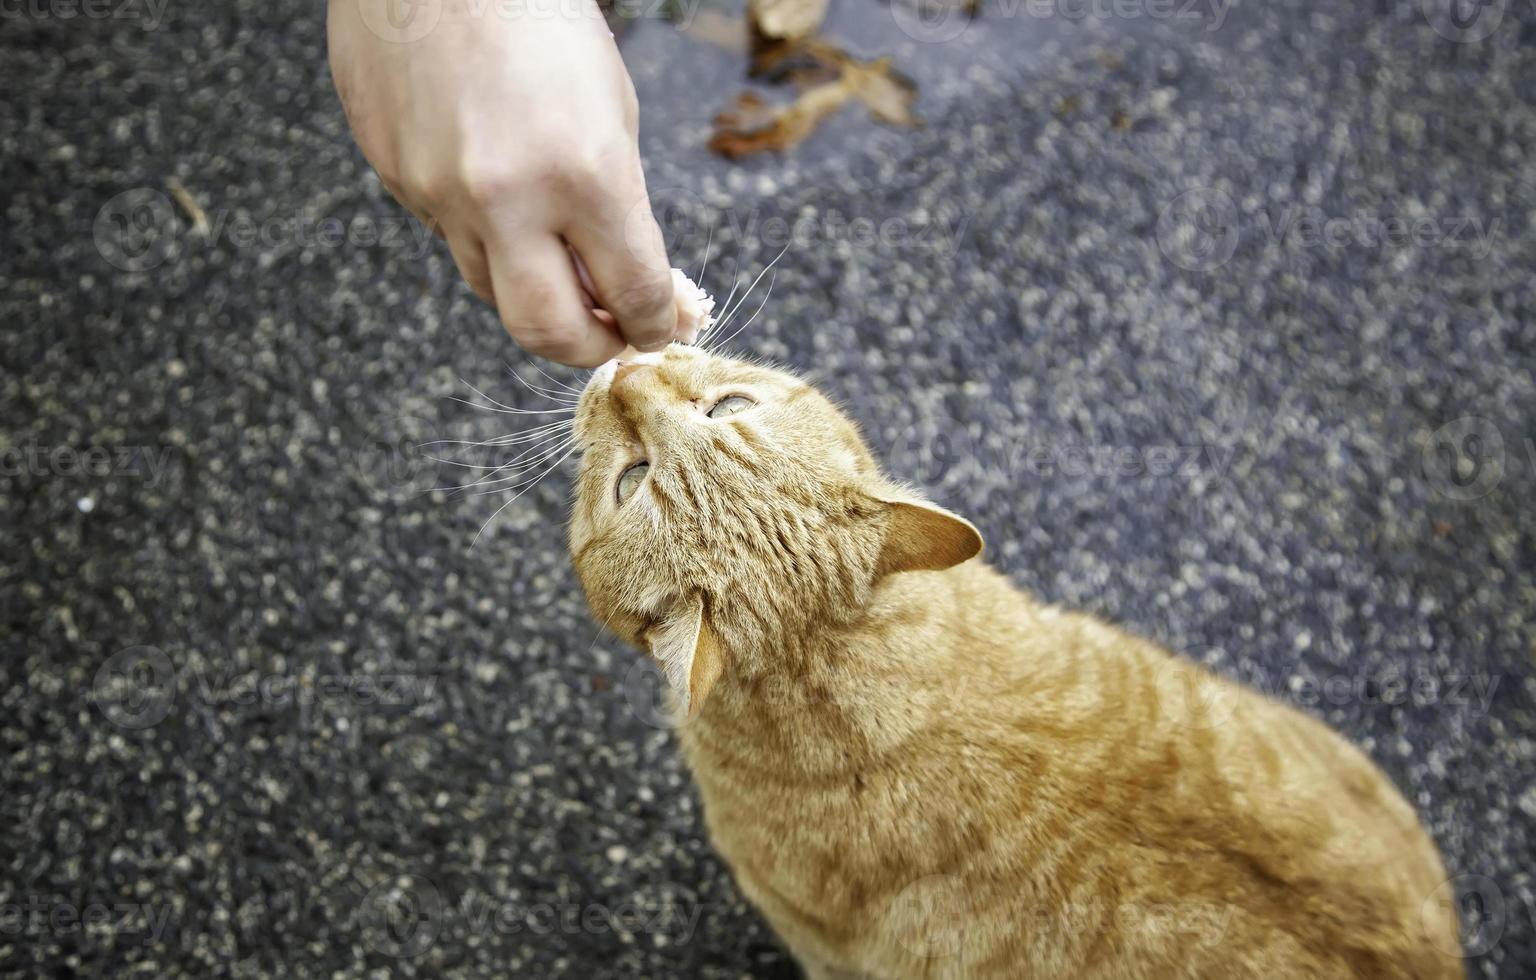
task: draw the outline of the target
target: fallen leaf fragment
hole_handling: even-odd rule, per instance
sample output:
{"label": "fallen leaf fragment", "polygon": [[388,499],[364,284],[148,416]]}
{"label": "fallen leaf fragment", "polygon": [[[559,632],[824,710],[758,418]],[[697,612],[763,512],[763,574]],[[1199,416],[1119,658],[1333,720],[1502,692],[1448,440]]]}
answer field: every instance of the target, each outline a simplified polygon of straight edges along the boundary
{"label": "fallen leaf fragment", "polygon": [[171,176],[166,179],[166,185],[173,197],[192,222],[191,234],[206,238],[211,228],[206,212],[198,203],[193,195],[177,177]]}
{"label": "fallen leaf fragment", "polygon": [[723,112],[715,118],[716,132],[709,142],[709,149],[732,160],[764,151],[783,151],[801,143],[827,118],[843,106],[852,95],[843,80],[814,87],[802,93],[789,105],[772,108],[753,104],[745,97],[739,97],[736,110]]}
{"label": "fallen leaf fragment", "polygon": [[708,145],[712,151],[731,159],[768,151],[784,151],[801,143],[819,126],[850,101],[860,102],[874,119],[889,125],[908,127],[922,125],[912,108],[917,93],[913,82],[892,70],[889,58],[860,62],[832,44],[814,39],[802,44],[769,47],[754,62],[758,71],[786,73],[801,91],[789,104],[775,106],[765,103],[761,96],[751,92],[740,94],[734,107],[720,113],[715,120],[716,130]]}

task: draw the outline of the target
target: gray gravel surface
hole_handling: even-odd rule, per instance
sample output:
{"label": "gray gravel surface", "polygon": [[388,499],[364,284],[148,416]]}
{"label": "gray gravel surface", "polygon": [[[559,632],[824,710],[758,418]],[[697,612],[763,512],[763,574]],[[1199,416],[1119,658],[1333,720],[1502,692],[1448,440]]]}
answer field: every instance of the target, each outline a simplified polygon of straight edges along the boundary
{"label": "gray gravel surface", "polygon": [[[562,545],[566,471],[505,508],[473,549],[474,534],[506,498],[431,491],[463,476],[413,450],[431,439],[486,439],[518,420],[465,406],[463,379],[509,405],[540,406],[507,372],[543,381],[457,279],[446,249],[404,221],[352,146],[326,71],[320,4],[239,2],[111,5],[112,17],[69,16],[66,3],[9,6],[0,22],[1,105],[0,457],[0,974],[30,976],[794,977],[796,971],[704,841],[697,801],[655,703],[654,678],[589,620]],[[1524,0],[1495,0],[1466,34],[1422,4],[998,4],[977,23],[912,21],[873,1],[841,0],[832,31],[862,53],[889,53],[921,85],[925,129],[891,133],[850,110],[797,154],[727,165],[703,151],[710,116],[743,84],[738,59],[644,22],[625,41],[645,109],[644,151],[676,261],[697,270],[711,241],[706,286],[722,294],[784,250],[770,302],[734,346],[809,371],[848,405],[893,471],[979,523],[994,561],[1041,597],[1100,613],[1318,714],[1366,747],[1417,806],[1442,847],[1467,917],[1470,976],[1536,976],[1536,683],[1529,618],[1536,599],[1536,254],[1536,11]],[[174,178],[208,214],[200,231],[167,189]]]}

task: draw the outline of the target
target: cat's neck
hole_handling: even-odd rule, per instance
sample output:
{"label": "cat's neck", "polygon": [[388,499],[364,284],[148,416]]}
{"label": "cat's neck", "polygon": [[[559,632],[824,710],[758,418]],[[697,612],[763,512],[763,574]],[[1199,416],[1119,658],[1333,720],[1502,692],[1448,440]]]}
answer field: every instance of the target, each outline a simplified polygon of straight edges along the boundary
{"label": "cat's neck", "polygon": [[1035,607],[1000,576],[977,561],[942,572],[897,574],[881,584],[864,614],[855,621],[784,639],[784,649],[753,658],[755,670],[733,672],[729,667],[701,711],[680,730],[685,750],[699,764],[790,772],[814,779],[868,768],[913,738],[928,737],[952,728],[956,720],[972,715],[1003,660],[976,656],[978,631],[990,637],[985,645],[1006,649],[1009,636]]}

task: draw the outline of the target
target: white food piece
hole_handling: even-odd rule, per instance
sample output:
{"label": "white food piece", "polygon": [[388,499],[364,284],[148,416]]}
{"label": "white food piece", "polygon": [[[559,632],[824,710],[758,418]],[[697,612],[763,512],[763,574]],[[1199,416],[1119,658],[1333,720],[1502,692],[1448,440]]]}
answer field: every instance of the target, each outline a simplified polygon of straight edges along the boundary
{"label": "white food piece", "polygon": [[[709,294],[691,280],[681,269],[672,268],[671,272],[674,286],[674,301],[678,312],[679,326],[677,337],[679,342],[690,344],[696,343],[714,324],[715,301]],[[614,360],[619,363],[639,362],[644,363],[653,363],[660,360],[660,354],[642,354],[632,346],[627,346]]]}
{"label": "white food piece", "polygon": [[679,335],[691,343],[713,325],[715,302],[711,296],[695,283],[681,269],[673,268],[671,272],[679,315]]}

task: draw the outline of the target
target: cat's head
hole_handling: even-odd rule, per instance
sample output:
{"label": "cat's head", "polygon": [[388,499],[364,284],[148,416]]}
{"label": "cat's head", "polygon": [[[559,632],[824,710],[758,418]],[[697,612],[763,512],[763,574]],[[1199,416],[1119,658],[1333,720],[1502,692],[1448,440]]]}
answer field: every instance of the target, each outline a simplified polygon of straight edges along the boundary
{"label": "cat's head", "polygon": [[624,639],[651,652],[691,715],[726,671],[759,669],[798,640],[857,620],[881,578],[904,571],[941,570],[975,556],[983,545],[974,526],[894,485],[882,473],[852,422],[817,390],[788,373],[675,344],[663,351],[597,369],[578,402],[574,430],[583,452],[569,532],[573,561],[596,617]]}

